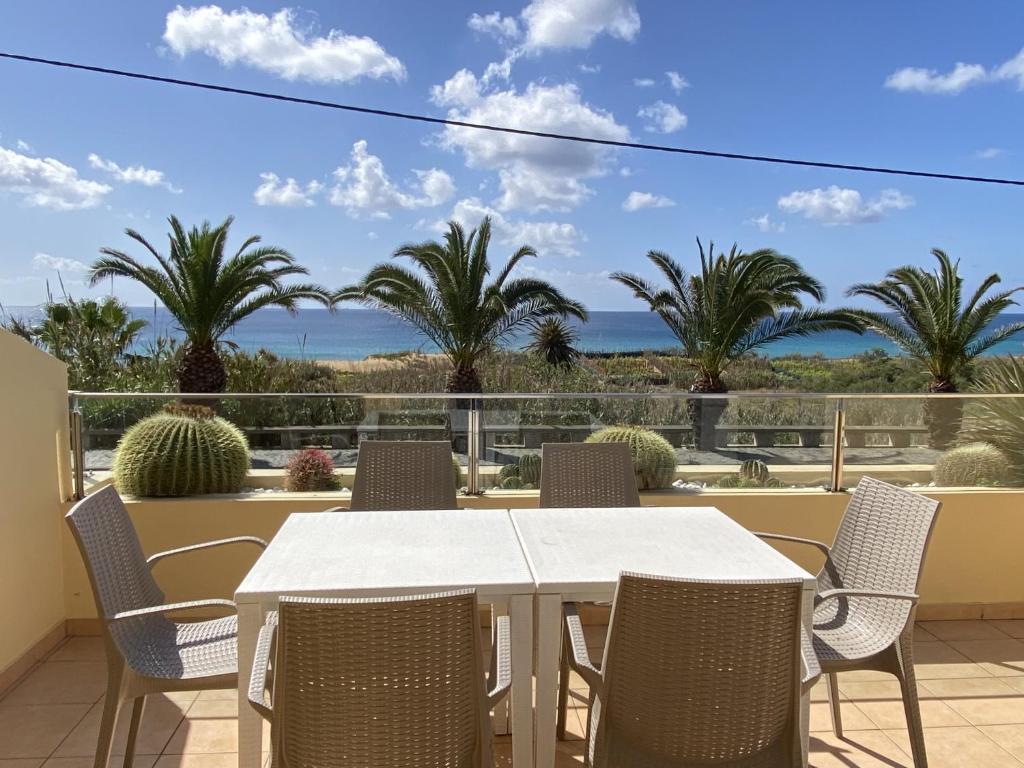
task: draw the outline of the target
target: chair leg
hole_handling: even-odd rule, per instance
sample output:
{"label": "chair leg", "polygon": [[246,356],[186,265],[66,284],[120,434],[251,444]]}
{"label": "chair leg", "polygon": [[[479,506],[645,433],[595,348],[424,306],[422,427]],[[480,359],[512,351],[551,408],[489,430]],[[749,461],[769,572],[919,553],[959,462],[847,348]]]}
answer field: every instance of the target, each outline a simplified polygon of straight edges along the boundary
{"label": "chair leg", "polygon": [[915,768],[927,768],[927,760],[923,728],[920,712],[919,699],[914,664],[912,631],[905,631],[897,642],[895,650],[898,669],[897,676],[900,682],[912,753]]}
{"label": "chair leg", "polygon": [[563,626],[561,649],[557,711],[556,734],[557,740],[565,740],[566,736],[570,670],[568,660],[571,643]]}
{"label": "chair leg", "polygon": [[827,674],[827,680],[828,696],[834,733],[839,738],[843,738],[843,731],[837,673],[833,672]]}
{"label": "chair leg", "polygon": [[146,696],[140,696],[134,699],[130,723],[123,764],[123,768],[132,768],[132,766],[135,754],[138,734],[144,710]]}
{"label": "chair leg", "polygon": [[105,696],[94,761],[94,768],[108,768],[113,738],[116,728],[121,706],[121,669],[109,671],[108,683]]}

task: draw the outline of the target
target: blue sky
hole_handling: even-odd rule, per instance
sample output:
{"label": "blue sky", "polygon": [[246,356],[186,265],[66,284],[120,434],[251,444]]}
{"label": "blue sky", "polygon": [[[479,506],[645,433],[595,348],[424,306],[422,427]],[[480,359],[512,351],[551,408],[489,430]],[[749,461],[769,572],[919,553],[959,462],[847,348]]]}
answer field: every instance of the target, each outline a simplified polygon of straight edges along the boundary
{"label": "blue sky", "polygon": [[[834,305],[851,282],[877,279],[898,263],[930,263],[929,249],[938,245],[958,257],[971,284],[993,270],[1013,285],[1024,284],[1019,230],[1024,189],[594,149],[539,139],[501,137],[0,61],[0,302],[8,306],[40,303],[59,272],[73,295],[87,295],[82,272],[102,246],[130,247],[122,229],[133,226],[161,246],[171,212],[189,223],[235,215],[235,243],[253,232],[292,251],[320,283],[346,285],[404,241],[428,239],[450,217],[474,226],[485,212],[495,217],[495,258],[529,242],[542,254],[529,267],[596,309],[640,309],[625,289],[606,279],[612,269],[649,272],[643,256],[650,249],[666,250],[690,268],[697,262],[695,237],[744,248],[773,247],[798,258],[827,284]],[[7,0],[0,6],[0,50],[337,101],[546,130],[722,150],[1024,179],[1024,4],[1017,2],[707,3],[630,0],[447,0],[442,3],[335,1],[290,6],[265,2],[200,6],[157,2],[59,2]],[[151,303],[144,289],[121,281],[113,290],[132,305]]]}

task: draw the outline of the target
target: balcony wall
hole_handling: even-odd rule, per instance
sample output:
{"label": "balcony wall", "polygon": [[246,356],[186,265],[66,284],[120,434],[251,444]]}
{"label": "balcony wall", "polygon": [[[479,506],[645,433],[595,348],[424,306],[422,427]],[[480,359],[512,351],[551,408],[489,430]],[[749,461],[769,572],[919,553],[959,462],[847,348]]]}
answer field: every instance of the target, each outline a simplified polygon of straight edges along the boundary
{"label": "balcony wall", "polygon": [[[1019,567],[1024,531],[1024,492],[1004,490],[936,491],[943,506],[929,552],[922,584],[921,618],[1024,618],[1024,584]],[[128,506],[145,549],[151,553],[203,540],[250,533],[269,539],[291,511],[319,511],[343,503],[336,495],[273,493],[248,496],[130,501]],[[695,495],[671,492],[643,494],[643,505],[715,506],[751,530],[771,531],[831,541],[848,496],[814,491],[734,491]],[[250,548],[238,547],[185,556],[158,566],[157,576],[173,600],[230,595],[257,554]],[[93,604],[86,577],[69,534],[63,542],[67,573],[66,610],[72,632],[87,633],[95,629]],[[461,499],[464,507],[536,507],[536,494],[510,493]],[[786,549],[785,553],[815,573],[821,562],[806,548]]]}
{"label": "balcony wall", "polygon": [[4,360],[0,383],[0,463],[6,474],[0,506],[0,603],[3,613],[0,641],[0,690],[63,637],[65,613],[60,509],[71,488],[68,443],[67,375],[65,365],[6,331],[0,329],[0,360]]}

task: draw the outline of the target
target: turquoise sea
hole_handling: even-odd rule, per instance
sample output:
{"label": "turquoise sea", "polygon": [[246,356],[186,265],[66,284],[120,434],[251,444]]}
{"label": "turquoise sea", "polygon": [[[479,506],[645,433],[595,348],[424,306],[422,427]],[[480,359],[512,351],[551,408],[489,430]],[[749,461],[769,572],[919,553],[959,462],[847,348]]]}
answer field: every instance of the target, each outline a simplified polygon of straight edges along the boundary
{"label": "turquoise sea", "polygon": [[[362,359],[370,355],[412,350],[431,353],[436,349],[411,327],[385,313],[373,310],[344,308],[331,313],[324,308],[305,308],[292,315],[281,309],[264,309],[244,321],[227,338],[246,351],[265,349],[282,356],[322,359]],[[657,316],[645,311],[592,311],[588,323],[579,325],[579,348],[588,352],[623,352],[670,349],[679,345]],[[831,358],[849,357],[877,348],[896,353],[895,347],[871,332],[862,336],[847,332],[828,332],[809,337],[783,341],[767,346],[763,353],[774,357],[795,354],[811,355],[818,354]],[[162,309],[134,307],[131,313],[150,322],[141,339],[143,347],[157,335],[180,336],[171,317]],[[1024,333],[994,349],[995,354],[1024,353]],[[32,314],[37,311],[31,308],[7,308],[12,315]],[[1024,320],[1024,314],[1006,314],[1002,321]]]}

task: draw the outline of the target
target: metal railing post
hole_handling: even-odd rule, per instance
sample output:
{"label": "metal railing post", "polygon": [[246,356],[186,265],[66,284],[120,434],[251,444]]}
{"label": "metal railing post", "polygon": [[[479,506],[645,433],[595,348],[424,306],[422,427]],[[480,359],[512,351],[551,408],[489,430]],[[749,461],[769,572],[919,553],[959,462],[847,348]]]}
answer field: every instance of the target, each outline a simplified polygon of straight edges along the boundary
{"label": "metal railing post", "polygon": [[479,454],[481,433],[480,424],[480,419],[482,407],[482,400],[474,397],[470,402],[468,418],[467,455],[468,459],[467,474],[467,494],[474,495],[480,492],[479,472],[480,458]]}
{"label": "metal railing post", "polygon": [[844,401],[840,399],[836,401],[836,405],[833,434],[833,444],[830,485],[830,492],[838,492],[842,491],[844,455],[845,423],[845,414]]}
{"label": "metal railing post", "polygon": [[84,453],[82,416],[77,395],[71,395],[69,401],[69,421],[70,437],[73,465],[73,492],[75,500],[81,500],[85,497],[84,476]]}

